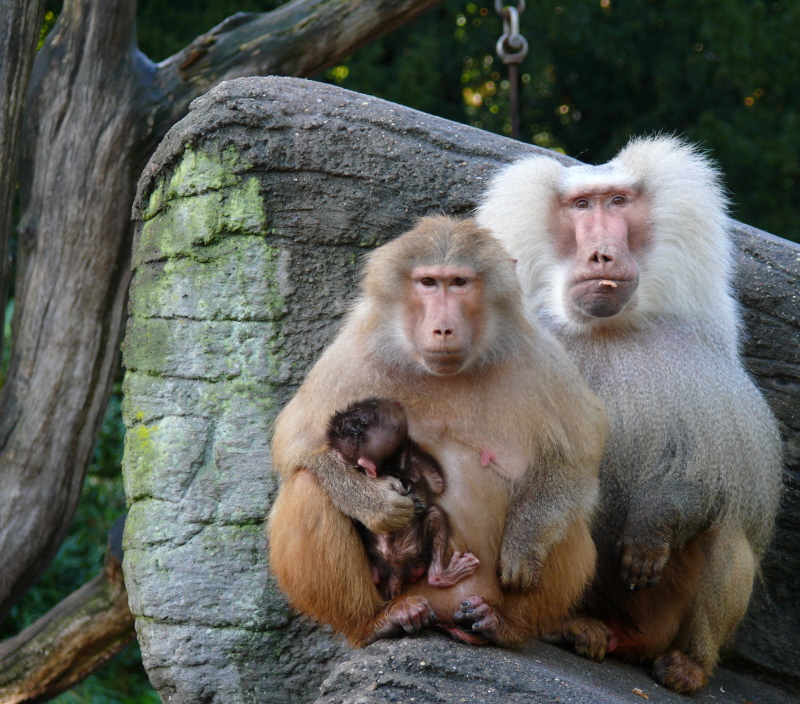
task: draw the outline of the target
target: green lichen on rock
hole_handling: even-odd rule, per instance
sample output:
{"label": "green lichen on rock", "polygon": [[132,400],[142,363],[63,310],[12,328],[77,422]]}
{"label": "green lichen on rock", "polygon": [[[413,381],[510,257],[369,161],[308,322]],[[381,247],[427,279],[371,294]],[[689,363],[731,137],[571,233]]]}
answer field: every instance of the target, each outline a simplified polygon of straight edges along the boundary
{"label": "green lichen on rock", "polygon": [[[167,527],[134,520],[127,529],[131,541],[148,543],[153,535],[165,533],[192,539],[191,521],[259,522],[266,510],[271,482],[262,480],[268,460],[267,429],[277,410],[271,389],[284,372],[281,320],[287,310],[281,286],[285,256],[282,249],[266,240],[271,233],[258,177],[245,173],[251,168],[234,149],[217,150],[209,144],[185,149],[180,161],[157,180],[142,217],[134,254],[135,275],[132,282],[124,354],[126,368],[124,416],[128,429],[123,467],[132,514],[151,513],[160,502],[184,507],[176,513],[177,524]],[[247,468],[246,477],[238,475],[245,461],[256,462],[258,471]]]}
{"label": "green lichen on rock", "polygon": [[231,147],[215,154],[211,151],[187,148],[181,160],[169,175],[158,180],[149,197],[147,206],[142,214],[143,221],[134,257],[134,269],[149,261],[159,261],[178,256],[192,256],[198,247],[208,246],[231,233],[245,233],[264,236],[268,232],[266,211],[259,181],[255,176],[245,178],[240,174],[250,168]]}
{"label": "green lichen on rock", "polygon": [[[168,416],[149,426],[143,423],[135,424],[125,436],[125,453],[126,461],[125,484],[126,494],[131,502],[145,497],[150,497],[170,501],[177,501],[183,497],[203,460],[207,445],[210,422],[206,419],[190,416]],[[181,462],[173,461],[180,456]]]}
{"label": "green lichen on rock", "polygon": [[127,367],[154,374],[181,378],[221,381],[242,377],[253,379],[261,383],[269,383],[282,366],[282,349],[271,342],[278,334],[275,324],[261,321],[215,321],[169,318],[132,318],[128,326],[125,345]]}
{"label": "green lichen on rock", "polygon": [[142,317],[187,318],[209,320],[233,319],[243,321],[274,320],[284,316],[286,308],[280,288],[281,250],[263,239],[250,236],[232,235],[203,249],[202,256],[171,258],[157,266],[142,266],[136,273],[133,285],[137,296],[131,300],[131,316]]}
{"label": "green lichen on rock", "polygon": [[183,152],[182,157],[167,179],[159,181],[154,188],[142,213],[143,220],[148,220],[155,216],[167,202],[173,199],[236,187],[241,179],[240,174],[253,167],[243,159],[233,145],[214,154],[205,149],[198,150],[188,144]]}

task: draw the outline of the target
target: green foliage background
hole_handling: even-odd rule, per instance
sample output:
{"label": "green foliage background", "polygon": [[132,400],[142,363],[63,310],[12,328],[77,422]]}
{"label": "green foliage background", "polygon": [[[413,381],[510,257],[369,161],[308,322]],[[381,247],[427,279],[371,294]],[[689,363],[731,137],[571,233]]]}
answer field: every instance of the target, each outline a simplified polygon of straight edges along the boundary
{"label": "green foliage background", "polygon": [[[797,211],[800,201],[800,30],[800,3],[730,0],[534,0],[521,15],[521,32],[531,48],[522,66],[521,114],[522,140],[561,151],[591,163],[601,163],[612,157],[632,136],[659,132],[676,133],[704,146],[723,168],[737,219],[795,241],[800,241]],[[490,1],[447,0],[416,21],[367,46],[340,67],[327,72],[327,81],[501,134],[510,132],[506,69],[492,53],[503,26]]]}
{"label": "green foliage background", "polygon": [[[657,132],[678,133],[704,146],[720,164],[726,176],[736,218],[783,237],[800,242],[800,225],[796,216],[800,196],[800,3],[790,1],[730,0],[531,0],[521,16],[521,33],[527,38],[531,51],[521,67],[522,139],[596,164],[608,160],[632,136]],[[501,134],[510,132],[506,70],[493,54],[503,26],[489,0],[446,0],[413,22],[370,44],[317,79]],[[123,431],[119,410],[119,384],[112,397],[72,531],[50,569],[0,627],[0,638],[10,637],[99,572],[108,529],[125,508],[120,471]],[[267,12],[282,3],[278,0],[140,0],[138,13],[140,49],[156,62],[166,58],[234,12]],[[147,680],[134,645],[98,673],[54,701],[61,703],[126,704],[159,702]],[[61,3],[51,0],[43,34],[53,25]]]}
{"label": "green foliage background", "polygon": [[[121,421],[121,381],[116,381],[88,472],[79,506],[69,535],[47,572],[15,607],[0,626],[0,640],[10,637],[29,625],[60,601],[97,575],[102,565],[108,532],[115,520],[125,512],[125,498],[122,484],[121,463],[124,428]],[[158,704],[161,700],[149,683],[142,667],[138,644],[130,646],[96,674],[91,676],[76,687],[53,700],[59,704]]]}

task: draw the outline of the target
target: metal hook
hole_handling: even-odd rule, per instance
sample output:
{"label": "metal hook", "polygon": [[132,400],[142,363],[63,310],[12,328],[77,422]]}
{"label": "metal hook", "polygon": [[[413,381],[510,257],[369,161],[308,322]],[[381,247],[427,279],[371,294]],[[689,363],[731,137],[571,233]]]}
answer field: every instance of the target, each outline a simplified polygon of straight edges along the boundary
{"label": "metal hook", "polygon": [[[495,8],[497,13],[503,16],[505,7],[502,0],[495,0]],[[517,7],[517,12],[520,13],[524,11],[526,7],[525,0],[518,0]]]}

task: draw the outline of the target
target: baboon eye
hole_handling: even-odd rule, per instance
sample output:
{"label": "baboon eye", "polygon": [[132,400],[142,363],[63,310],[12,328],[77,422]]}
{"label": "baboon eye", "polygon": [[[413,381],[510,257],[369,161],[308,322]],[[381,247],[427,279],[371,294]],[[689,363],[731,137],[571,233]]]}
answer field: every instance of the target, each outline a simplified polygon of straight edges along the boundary
{"label": "baboon eye", "polygon": [[626,201],[625,197],[621,195],[618,195],[613,198],[612,197],[611,203],[615,205],[620,205],[625,203]]}
{"label": "baboon eye", "polygon": [[576,200],[574,204],[576,208],[578,208],[585,209],[589,207],[589,202],[588,200],[584,198],[579,198],[581,199]]}
{"label": "baboon eye", "polygon": [[424,278],[420,279],[420,283],[424,286],[429,287],[436,286],[436,280],[431,277],[422,277]]}
{"label": "baboon eye", "polygon": [[459,287],[467,285],[470,281],[466,278],[462,277],[457,277],[453,279],[452,284],[453,286],[457,286]]}

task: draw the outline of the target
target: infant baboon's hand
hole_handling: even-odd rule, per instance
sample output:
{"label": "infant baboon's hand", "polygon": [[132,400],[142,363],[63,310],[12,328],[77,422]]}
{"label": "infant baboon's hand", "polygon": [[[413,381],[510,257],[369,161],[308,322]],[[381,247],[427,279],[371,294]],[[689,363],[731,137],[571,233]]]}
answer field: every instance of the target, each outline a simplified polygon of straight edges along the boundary
{"label": "infant baboon's hand", "polygon": [[427,507],[425,503],[415,494],[411,494],[414,504],[415,517],[418,518],[425,514]]}

